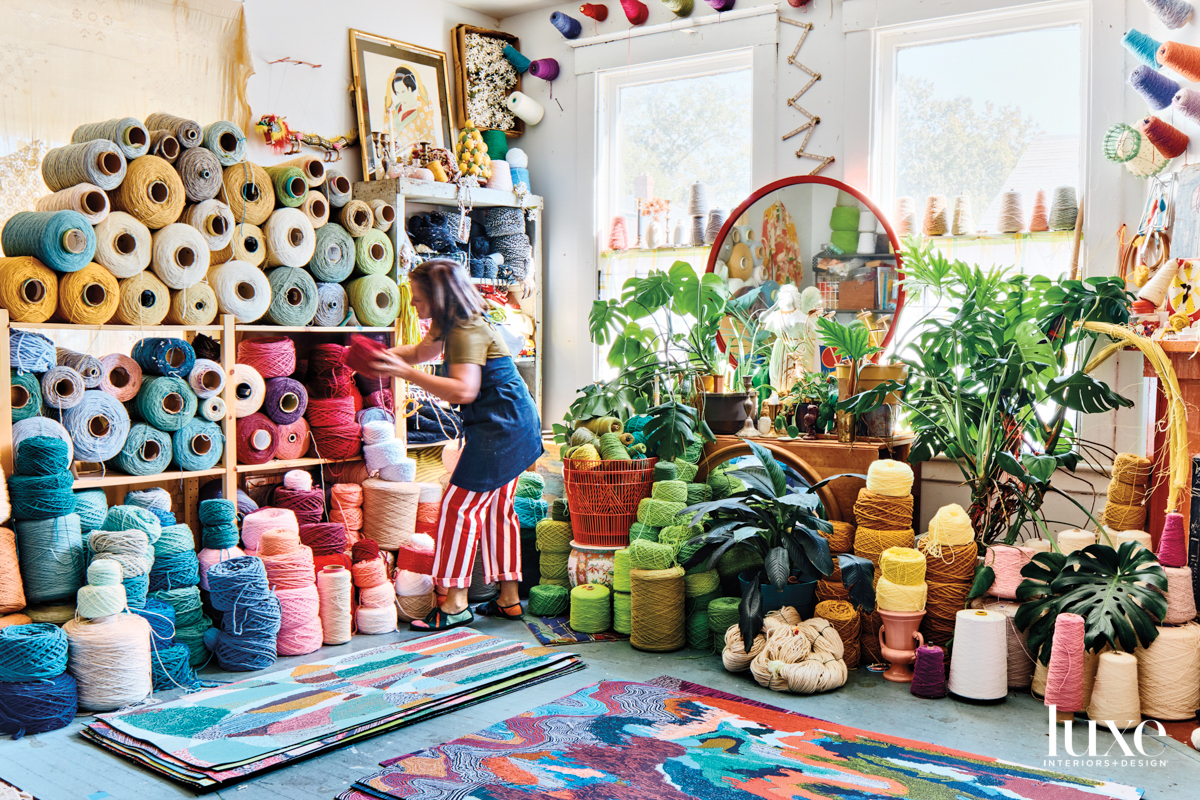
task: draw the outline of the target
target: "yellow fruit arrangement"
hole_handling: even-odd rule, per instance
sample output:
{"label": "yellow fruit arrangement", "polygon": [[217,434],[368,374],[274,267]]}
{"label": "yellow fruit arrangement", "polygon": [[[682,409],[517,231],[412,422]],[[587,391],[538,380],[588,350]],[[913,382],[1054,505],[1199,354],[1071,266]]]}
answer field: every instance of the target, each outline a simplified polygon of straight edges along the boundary
{"label": "yellow fruit arrangement", "polygon": [[481,135],[472,122],[467,122],[460,132],[455,148],[455,153],[460,171],[465,176],[474,176],[486,179],[490,178],[492,173],[491,161]]}

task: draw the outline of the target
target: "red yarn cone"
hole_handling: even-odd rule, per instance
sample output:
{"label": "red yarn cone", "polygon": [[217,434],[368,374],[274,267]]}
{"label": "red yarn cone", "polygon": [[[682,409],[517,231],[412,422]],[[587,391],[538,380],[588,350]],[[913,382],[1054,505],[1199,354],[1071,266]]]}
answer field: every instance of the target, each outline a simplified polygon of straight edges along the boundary
{"label": "red yarn cone", "polygon": [[1182,567],[1187,565],[1187,553],[1183,522],[1183,518],[1181,514],[1173,512],[1167,515],[1160,538],[1157,554],[1160,564],[1166,567]]}
{"label": "red yarn cone", "polygon": [[620,0],[623,9],[630,24],[636,26],[645,23],[648,17],[648,6],[638,0]]}
{"label": "red yarn cone", "polygon": [[1148,116],[1142,120],[1139,126],[1140,131],[1165,158],[1175,158],[1183,154],[1186,150],[1189,140],[1187,135],[1164,121],[1154,116]]}
{"label": "red yarn cone", "polygon": [[607,20],[608,12],[607,6],[603,4],[586,3],[580,6],[580,13],[598,22]]}

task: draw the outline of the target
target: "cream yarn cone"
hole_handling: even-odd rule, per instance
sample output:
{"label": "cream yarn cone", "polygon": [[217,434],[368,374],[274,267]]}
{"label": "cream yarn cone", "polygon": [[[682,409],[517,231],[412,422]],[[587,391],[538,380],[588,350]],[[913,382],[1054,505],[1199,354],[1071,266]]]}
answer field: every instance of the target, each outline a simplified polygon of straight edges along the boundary
{"label": "cream yarn cone", "polygon": [[1010,191],[1002,193],[998,224],[998,230],[1003,233],[1016,233],[1022,231],[1025,226],[1020,192]]}
{"label": "cream yarn cone", "polygon": [[972,212],[970,197],[966,195],[960,195],[955,198],[952,233],[957,236],[972,235],[975,231],[975,225]]}
{"label": "cream yarn cone", "polygon": [[950,225],[949,214],[947,204],[947,198],[943,195],[935,195],[927,197],[923,231],[925,236],[939,236],[944,235],[949,231]]}
{"label": "cream yarn cone", "polygon": [[897,198],[894,218],[897,235],[901,238],[918,231],[917,216],[914,199],[906,196]]}

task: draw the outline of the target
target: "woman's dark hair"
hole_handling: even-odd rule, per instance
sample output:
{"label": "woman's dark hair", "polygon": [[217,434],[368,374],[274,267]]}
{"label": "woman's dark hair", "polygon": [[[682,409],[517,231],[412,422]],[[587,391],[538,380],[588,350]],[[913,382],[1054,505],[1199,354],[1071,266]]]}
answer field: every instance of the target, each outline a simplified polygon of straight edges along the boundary
{"label": "woman's dark hair", "polygon": [[431,259],[420,264],[411,271],[409,277],[414,286],[418,286],[428,302],[432,321],[431,330],[437,339],[443,340],[456,325],[482,313],[485,308],[484,300],[473,284],[469,281],[467,271],[456,262],[446,259]]}
{"label": "woman's dark hair", "polygon": [[413,92],[417,92],[417,82],[414,74],[408,68],[400,67],[395,70],[391,84],[394,92],[398,81],[405,85]]}

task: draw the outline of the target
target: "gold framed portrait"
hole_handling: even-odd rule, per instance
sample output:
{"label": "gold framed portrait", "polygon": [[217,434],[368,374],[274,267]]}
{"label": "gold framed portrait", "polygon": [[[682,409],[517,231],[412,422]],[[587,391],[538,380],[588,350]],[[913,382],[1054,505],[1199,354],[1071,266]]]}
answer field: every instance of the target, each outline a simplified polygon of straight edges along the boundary
{"label": "gold framed portrait", "polygon": [[449,103],[450,93],[449,72],[446,53],[351,29],[349,33],[355,101],[362,153],[364,181],[385,177],[386,168],[400,159],[418,142],[429,142],[438,147],[453,148]]}

